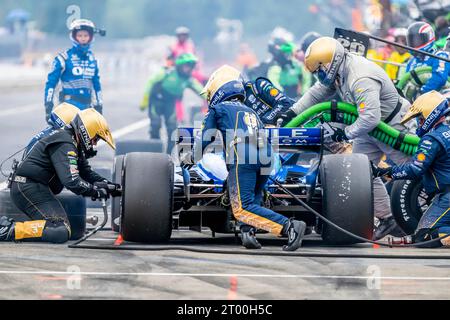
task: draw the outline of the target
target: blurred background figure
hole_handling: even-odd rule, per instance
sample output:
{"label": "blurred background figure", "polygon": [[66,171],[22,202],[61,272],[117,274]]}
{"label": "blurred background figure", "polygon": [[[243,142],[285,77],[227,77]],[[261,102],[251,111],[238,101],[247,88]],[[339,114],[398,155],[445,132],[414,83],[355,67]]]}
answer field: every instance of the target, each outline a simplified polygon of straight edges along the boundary
{"label": "blurred background figure", "polygon": [[162,126],[163,120],[167,131],[168,143],[168,152],[170,153],[173,147],[172,134],[176,129],[179,123],[177,118],[176,109],[176,103],[182,99],[185,89],[191,89],[199,95],[203,89],[203,85],[191,76],[198,60],[194,54],[188,53],[180,55],[175,62],[175,66],[170,68],[163,68],[149,79],[146,86],[143,99],[140,108],[142,112],[148,109],[148,115],[150,119],[150,128],[149,133],[151,139],[161,139],[160,131]]}
{"label": "blurred background figure", "polygon": [[[393,51],[390,55],[387,60],[394,64],[386,64],[385,69],[390,79],[394,81],[394,82],[401,78],[405,74],[406,66],[398,66],[403,65],[411,58],[411,54],[405,49],[398,47],[393,47]],[[393,33],[395,42],[403,45],[407,45],[407,28],[397,28]],[[398,63],[400,65],[394,65]]]}
{"label": "blurred background figure", "polygon": [[193,42],[190,37],[190,29],[184,26],[179,26],[175,31],[175,33],[177,40],[169,49],[170,51],[168,58],[167,57],[168,66],[175,66],[175,60],[182,54],[189,53],[194,54],[196,53],[195,46]]}
{"label": "blurred background figure", "polygon": [[45,102],[46,120],[48,121],[54,106],[54,97],[56,88],[59,82],[61,82],[62,88],[59,97],[59,103],[66,102],[74,105],[81,110],[87,109],[92,106],[100,113],[102,113],[103,105],[98,63],[91,50],[91,45],[94,40],[94,35],[96,28],[92,21],[84,19],[77,19],[70,26],[70,31],[69,35],[73,45],[72,48],[58,54],[54,60],[51,72],[48,75],[45,91]]}
{"label": "blurred background figure", "polygon": [[241,70],[246,73],[247,70],[251,68],[256,66],[258,63],[258,59],[248,43],[241,43],[240,47],[239,48],[239,52],[236,58],[236,64],[240,69]]}

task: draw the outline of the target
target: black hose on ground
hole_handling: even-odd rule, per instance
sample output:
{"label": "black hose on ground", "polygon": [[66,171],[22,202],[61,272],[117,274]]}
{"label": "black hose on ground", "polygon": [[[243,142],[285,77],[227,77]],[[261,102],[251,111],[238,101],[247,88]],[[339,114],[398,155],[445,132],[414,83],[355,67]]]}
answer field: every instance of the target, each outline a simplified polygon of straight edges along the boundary
{"label": "black hose on ground", "polygon": [[393,247],[401,248],[399,247],[415,247],[432,244],[436,242],[450,237],[450,234],[441,237],[426,241],[412,244],[397,244],[389,243],[387,244],[382,242],[370,240],[363,237],[359,236],[344,229],[334,223],[319,213],[309,206],[297,196],[286,188],[280,183],[276,179],[270,178],[270,180],[276,184],[282,191],[289,195],[293,198],[301,205],[307,210],[325,222],[330,225],[349,236],[363,242],[394,248]]}

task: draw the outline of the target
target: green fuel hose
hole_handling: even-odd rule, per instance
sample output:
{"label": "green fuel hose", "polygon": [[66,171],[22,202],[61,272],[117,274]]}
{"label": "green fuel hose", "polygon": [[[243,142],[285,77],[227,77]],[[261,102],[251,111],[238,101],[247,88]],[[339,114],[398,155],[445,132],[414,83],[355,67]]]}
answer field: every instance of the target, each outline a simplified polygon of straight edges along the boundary
{"label": "green fuel hose", "polygon": [[[332,102],[325,102],[316,105],[308,109],[299,115],[285,126],[286,128],[307,127],[314,127],[318,125],[320,121],[341,123],[346,125],[350,125],[354,123],[359,115],[356,107],[350,104],[341,102],[337,103],[335,119],[332,119]],[[378,126],[371,132],[369,134],[377,140],[390,146],[395,149],[400,151],[408,155],[413,155],[416,153],[420,138],[414,135],[401,133],[399,130],[395,129],[383,122],[380,122]]]}

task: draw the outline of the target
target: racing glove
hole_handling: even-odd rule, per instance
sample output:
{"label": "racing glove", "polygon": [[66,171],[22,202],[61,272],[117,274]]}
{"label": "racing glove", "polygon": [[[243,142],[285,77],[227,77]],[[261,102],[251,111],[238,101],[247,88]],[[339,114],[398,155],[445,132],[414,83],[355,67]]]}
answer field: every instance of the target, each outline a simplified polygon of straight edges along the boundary
{"label": "racing glove", "polygon": [[332,126],[328,124],[323,124],[323,126],[326,130],[328,132],[324,135],[332,141],[337,143],[344,142],[349,140],[347,136],[346,135],[345,130],[342,129],[337,127]]}
{"label": "racing glove", "polygon": [[52,102],[46,102],[45,105],[46,118],[46,122],[50,124],[49,122],[50,120],[51,114],[53,110],[54,106],[54,103]]}
{"label": "racing glove", "polygon": [[282,121],[280,125],[282,127],[286,126],[289,122],[297,116],[297,114],[291,109],[290,108],[287,112],[280,114],[279,120],[280,119],[282,119]]}
{"label": "racing glove", "polygon": [[111,182],[107,180],[103,180],[105,181],[95,182],[94,184],[94,188],[98,189],[102,189],[106,191],[108,194],[108,198],[109,196],[116,197],[120,197],[122,194],[122,188],[120,184],[118,184]]}
{"label": "racing glove", "polygon": [[106,200],[109,198],[109,194],[107,190],[107,189],[102,188],[98,188],[98,187],[94,185],[94,188],[93,193],[91,197],[92,200],[94,201],[103,199]]}
{"label": "racing glove", "polygon": [[372,174],[374,178],[377,178],[385,176],[391,176],[392,174],[392,169],[391,167],[387,168],[383,168],[377,167],[371,160]]}

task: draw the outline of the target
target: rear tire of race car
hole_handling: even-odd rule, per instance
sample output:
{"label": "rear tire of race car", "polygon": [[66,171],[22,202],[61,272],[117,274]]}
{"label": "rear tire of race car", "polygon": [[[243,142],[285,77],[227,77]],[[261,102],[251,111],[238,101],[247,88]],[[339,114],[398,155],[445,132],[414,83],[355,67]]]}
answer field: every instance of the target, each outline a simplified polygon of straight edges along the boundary
{"label": "rear tire of race car", "polygon": [[163,145],[161,140],[151,139],[149,140],[126,140],[120,141],[116,143],[116,156],[123,155],[130,153],[138,152],[155,153],[163,153]]}
{"label": "rear tire of race car", "polygon": [[[60,201],[64,208],[71,226],[71,236],[70,240],[77,240],[84,236],[86,229],[86,201],[84,197],[76,195],[68,191],[64,191],[56,197]],[[18,209],[13,202],[10,196],[10,189],[0,190],[0,216],[6,216],[13,219],[17,222],[29,221],[31,219]]]}
{"label": "rear tire of race car", "polygon": [[133,242],[148,243],[161,243],[168,242],[170,238],[172,230],[173,198],[174,170],[174,166],[170,157],[166,154],[148,153],[132,153],[126,155],[124,162],[123,193],[121,223],[120,230],[124,240]]}
{"label": "rear tire of race car", "polygon": [[390,195],[391,199],[391,205],[392,213],[399,227],[408,235],[414,234],[420,220],[423,214],[433,197],[426,194],[423,189],[423,185],[421,180],[409,181],[411,180],[398,180],[393,182],[392,190]]}
{"label": "rear tire of race car", "polygon": [[[114,232],[120,232],[120,225],[117,220],[121,215],[121,205],[122,197],[116,197],[112,198],[111,205],[111,227]],[[125,156],[121,155],[122,156],[115,157],[114,161],[112,177],[112,182],[117,183],[123,185],[123,165]]]}
{"label": "rear tire of race car", "polygon": [[[366,155],[360,154],[337,154],[324,156],[320,169],[320,176],[322,188],[322,211],[324,216],[342,228],[366,239],[372,239],[374,222],[373,193],[373,183],[370,163]],[[345,245],[359,243],[360,241],[343,233],[325,222],[323,222],[322,237],[325,243],[333,245]]]}

